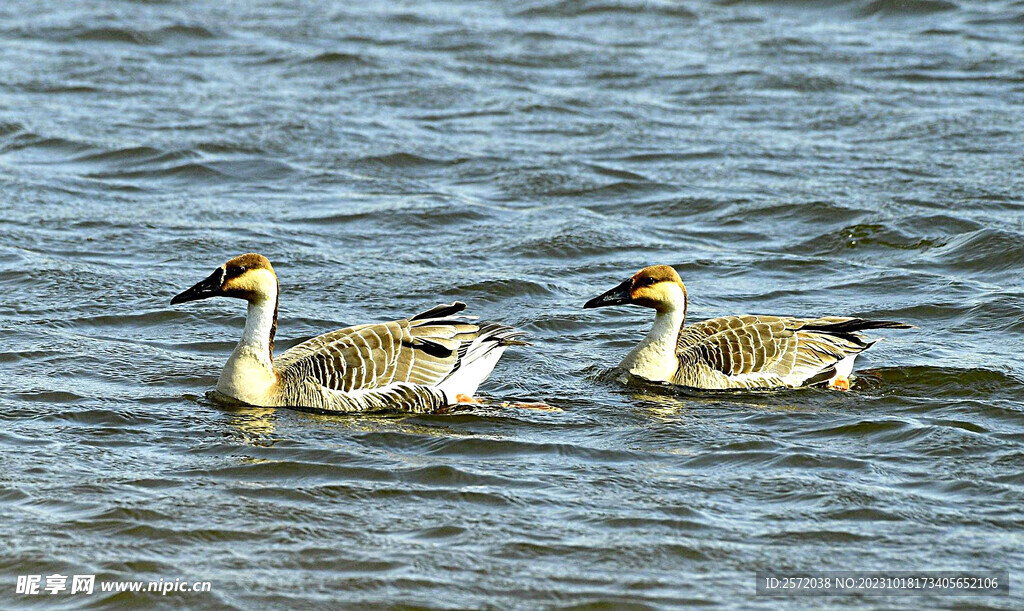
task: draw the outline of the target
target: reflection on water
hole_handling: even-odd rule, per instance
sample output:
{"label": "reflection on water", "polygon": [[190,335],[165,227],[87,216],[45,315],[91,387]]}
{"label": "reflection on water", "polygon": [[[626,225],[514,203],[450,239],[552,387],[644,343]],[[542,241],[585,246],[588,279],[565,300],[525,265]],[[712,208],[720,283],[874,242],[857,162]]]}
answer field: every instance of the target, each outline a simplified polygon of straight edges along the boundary
{"label": "reflection on water", "polygon": [[239,408],[228,413],[230,425],[238,432],[238,441],[248,445],[270,446],[277,442],[278,438],[274,436],[278,410],[261,408]]}

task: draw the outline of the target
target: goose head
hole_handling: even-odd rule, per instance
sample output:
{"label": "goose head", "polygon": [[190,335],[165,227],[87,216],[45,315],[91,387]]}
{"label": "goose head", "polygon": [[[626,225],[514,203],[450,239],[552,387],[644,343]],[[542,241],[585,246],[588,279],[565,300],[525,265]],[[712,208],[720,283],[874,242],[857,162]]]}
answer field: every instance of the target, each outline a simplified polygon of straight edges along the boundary
{"label": "goose head", "polygon": [[659,314],[680,310],[685,313],[687,296],[685,286],[677,272],[669,265],[656,265],[643,268],[632,276],[613,288],[585,303],[583,308],[593,308],[618,305],[635,305],[655,309]]}
{"label": "goose head", "polygon": [[251,304],[260,305],[271,299],[276,299],[278,288],[278,281],[270,262],[266,257],[253,253],[236,256],[214,270],[210,276],[172,298],[171,305],[221,296],[244,299]]}

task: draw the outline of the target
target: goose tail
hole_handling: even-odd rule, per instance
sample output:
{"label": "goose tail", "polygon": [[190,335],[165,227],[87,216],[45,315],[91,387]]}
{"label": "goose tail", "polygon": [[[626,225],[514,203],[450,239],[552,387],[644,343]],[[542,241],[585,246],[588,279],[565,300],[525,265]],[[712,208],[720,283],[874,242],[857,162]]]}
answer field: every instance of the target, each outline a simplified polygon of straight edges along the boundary
{"label": "goose tail", "polygon": [[479,324],[479,335],[470,341],[462,343],[458,349],[458,360],[453,370],[437,387],[454,403],[457,395],[473,396],[479,387],[489,376],[506,349],[510,346],[524,346],[530,344],[519,339],[526,333],[509,326],[491,322],[483,322]]}

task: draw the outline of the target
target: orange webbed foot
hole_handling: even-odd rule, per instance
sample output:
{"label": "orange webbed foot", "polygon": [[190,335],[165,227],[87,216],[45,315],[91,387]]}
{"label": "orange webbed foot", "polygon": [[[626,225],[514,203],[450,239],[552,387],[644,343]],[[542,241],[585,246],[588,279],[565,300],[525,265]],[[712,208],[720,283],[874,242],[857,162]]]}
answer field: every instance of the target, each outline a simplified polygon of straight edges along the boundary
{"label": "orange webbed foot", "polygon": [[850,382],[848,378],[838,378],[830,383],[829,386],[832,389],[844,391],[850,390]]}
{"label": "orange webbed foot", "polygon": [[481,404],[485,402],[478,398],[460,393],[456,395],[456,401],[460,404]]}

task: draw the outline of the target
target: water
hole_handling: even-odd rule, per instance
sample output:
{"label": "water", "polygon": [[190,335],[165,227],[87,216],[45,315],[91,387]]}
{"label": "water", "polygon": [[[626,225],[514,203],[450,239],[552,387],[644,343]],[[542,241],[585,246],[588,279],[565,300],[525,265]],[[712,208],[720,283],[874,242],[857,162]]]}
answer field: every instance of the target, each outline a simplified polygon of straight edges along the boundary
{"label": "water", "polygon": [[[1,606],[257,608],[383,604],[446,608],[493,607],[659,608],[686,605],[772,609],[781,601],[753,597],[755,569],[1018,569],[1024,561],[1024,341],[1024,170],[1024,2],[920,0],[657,2],[626,0],[499,2],[64,2],[53,0],[0,5],[0,466]],[[561,413],[480,408],[449,416],[321,416],[286,410],[230,408],[205,399],[243,326],[242,304],[222,299],[172,309],[169,299],[236,253],[266,253],[277,267],[283,291],[279,348],[344,325],[406,316],[443,301],[465,300],[474,313],[527,329],[535,346],[509,352],[483,390],[492,399],[544,400]],[[625,308],[583,311],[579,306],[645,264],[674,264],[688,284],[693,318],[735,313],[872,315],[914,323],[919,330],[891,332],[860,364],[862,375],[851,393],[699,394],[617,384],[606,374],[647,328],[650,312]],[[210,580],[211,593],[16,596],[16,575],[96,573],[98,580]],[[1017,580],[1010,598],[818,599],[813,606],[844,608],[1021,608]]]}

